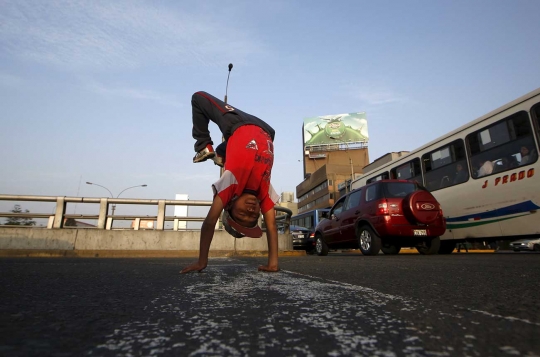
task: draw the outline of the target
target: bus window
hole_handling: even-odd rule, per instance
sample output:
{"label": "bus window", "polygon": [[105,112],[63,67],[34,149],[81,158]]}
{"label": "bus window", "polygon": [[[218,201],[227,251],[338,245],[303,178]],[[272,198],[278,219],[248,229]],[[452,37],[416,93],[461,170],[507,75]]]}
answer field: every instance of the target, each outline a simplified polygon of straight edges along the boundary
{"label": "bus window", "polygon": [[379,181],[381,180],[388,179],[390,178],[389,173],[390,172],[385,172],[375,177],[371,178],[366,181],[366,184],[373,182]]}
{"label": "bus window", "polygon": [[325,210],[319,210],[315,213],[317,213],[317,223],[316,221],[317,225],[319,221],[320,222],[323,219],[325,218],[322,216],[323,212],[326,212],[330,210],[326,209],[323,209]]}
{"label": "bus window", "polygon": [[436,169],[441,167],[447,164],[451,163],[452,160],[450,156],[450,148],[449,146],[433,152],[430,154],[431,158],[431,164],[433,169]]}
{"label": "bus window", "polygon": [[525,111],[520,111],[492,125],[477,131],[468,135],[466,139],[470,150],[472,166],[472,177],[476,179],[482,177],[513,169],[518,166],[522,166],[530,164],[536,161],[537,157],[529,116]]}
{"label": "bus window", "polygon": [[419,157],[412,160],[391,170],[391,177],[395,179],[400,179],[405,180],[416,181],[422,184],[423,182],[422,178],[420,161]]}
{"label": "bus window", "polygon": [[[532,108],[531,113],[533,117],[534,122],[536,127],[537,137],[537,139],[540,143],[540,103],[536,103]],[[536,149],[538,153],[538,148],[536,148]]]}
{"label": "bus window", "polygon": [[313,224],[313,217],[311,216],[306,216],[304,219],[304,224],[301,226],[306,227],[311,227],[315,226]]}
{"label": "bus window", "polygon": [[291,217],[291,225],[304,227],[310,230],[314,230],[317,225],[322,219],[322,212],[328,212],[330,209],[316,209],[310,211],[301,213],[297,215]]}
{"label": "bus window", "polygon": [[429,191],[433,191],[447,187],[459,184],[468,180],[469,174],[466,158],[465,146],[463,140],[459,139],[445,146],[436,149],[422,156],[422,160],[424,164],[425,176],[425,183],[426,187]]}
{"label": "bus window", "polygon": [[291,225],[299,226],[304,227],[305,227],[304,222],[304,218],[299,218],[295,219],[291,219]]}

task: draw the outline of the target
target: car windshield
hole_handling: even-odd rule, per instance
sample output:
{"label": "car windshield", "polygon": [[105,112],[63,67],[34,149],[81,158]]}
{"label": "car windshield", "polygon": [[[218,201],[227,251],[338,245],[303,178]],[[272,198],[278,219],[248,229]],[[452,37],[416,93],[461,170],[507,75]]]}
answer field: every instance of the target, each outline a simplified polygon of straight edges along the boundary
{"label": "car windshield", "polygon": [[294,225],[290,227],[291,232],[293,230],[308,230],[308,228],[299,226],[294,226]]}
{"label": "car windshield", "polygon": [[385,198],[395,198],[404,197],[408,194],[417,190],[416,184],[412,182],[384,182]]}

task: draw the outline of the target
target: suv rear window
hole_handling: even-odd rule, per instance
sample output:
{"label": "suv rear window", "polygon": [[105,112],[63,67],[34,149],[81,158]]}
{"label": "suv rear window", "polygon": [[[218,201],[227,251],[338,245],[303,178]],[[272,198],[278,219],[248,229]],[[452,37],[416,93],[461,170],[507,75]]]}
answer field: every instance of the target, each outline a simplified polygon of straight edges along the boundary
{"label": "suv rear window", "polygon": [[387,198],[397,198],[404,197],[410,193],[417,190],[417,185],[412,182],[387,182],[383,183],[384,191],[384,196]]}

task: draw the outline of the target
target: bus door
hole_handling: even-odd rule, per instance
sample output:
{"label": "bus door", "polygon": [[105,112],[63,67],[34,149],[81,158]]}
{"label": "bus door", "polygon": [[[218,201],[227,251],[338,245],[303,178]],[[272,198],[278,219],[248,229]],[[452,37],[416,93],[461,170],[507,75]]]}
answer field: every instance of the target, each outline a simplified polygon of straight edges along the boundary
{"label": "bus door", "polygon": [[341,233],[340,241],[345,242],[356,241],[355,223],[357,218],[359,215],[359,207],[360,201],[362,194],[362,189],[357,189],[359,190],[354,191],[348,195],[346,200],[344,209],[341,215],[342,216],[340,229]]}

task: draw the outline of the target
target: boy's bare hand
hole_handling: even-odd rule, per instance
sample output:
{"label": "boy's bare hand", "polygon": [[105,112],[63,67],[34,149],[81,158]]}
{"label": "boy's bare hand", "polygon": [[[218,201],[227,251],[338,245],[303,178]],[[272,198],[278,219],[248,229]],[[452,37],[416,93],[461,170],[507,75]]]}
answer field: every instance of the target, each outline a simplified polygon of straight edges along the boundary
{"label": "boy's bare hand", "polygon": [[205,269],[207,265],[205,264],[201,264],[198,262],[196,263],[195,263],[186,267],[187,268],[182,269],[180,273],[182,274],[194,271],[196,271],[200,272]]}
{"label": "boy's bare hand", "polygon": [[273,272],[278,272],[280,270],[278,266],[277,266],[262,265],[258,267],[258,271]]}

